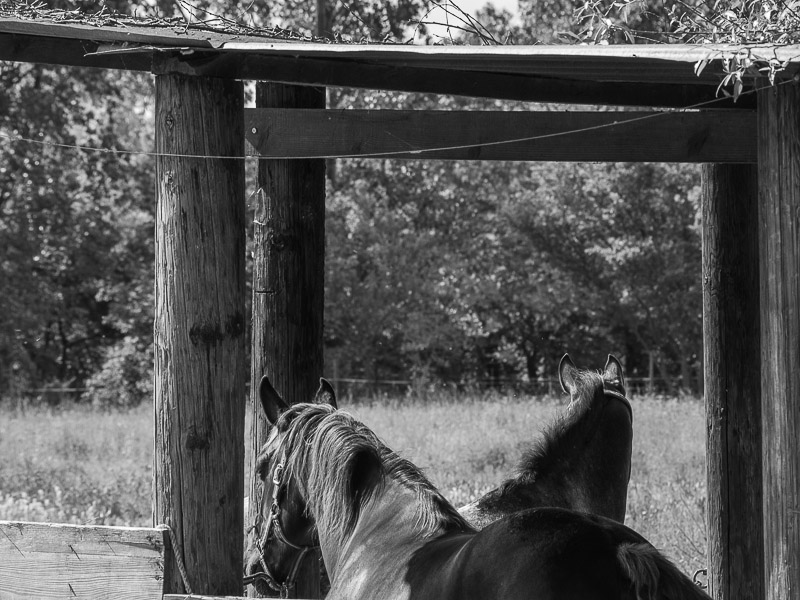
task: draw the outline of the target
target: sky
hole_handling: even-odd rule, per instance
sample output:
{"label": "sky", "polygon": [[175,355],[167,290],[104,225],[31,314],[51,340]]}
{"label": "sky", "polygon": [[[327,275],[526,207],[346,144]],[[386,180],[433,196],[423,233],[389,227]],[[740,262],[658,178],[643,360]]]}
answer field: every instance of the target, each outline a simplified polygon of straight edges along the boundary
{"label": "sky", "polygon": [[[514,14],[518,14],[518,0],[451,0],[462,10],[473,15],[487,4],[492,4],[498,9],[504,9]],[[445,18],[440,14],[433,10],[425,19],[425,21],[432,22],[444,22]],[[445,28],[436,27],[429,24],[427,29],[433,34],[446,38],[447,36]],[[438,0],[440,3],[444,4],[446,0]]]}

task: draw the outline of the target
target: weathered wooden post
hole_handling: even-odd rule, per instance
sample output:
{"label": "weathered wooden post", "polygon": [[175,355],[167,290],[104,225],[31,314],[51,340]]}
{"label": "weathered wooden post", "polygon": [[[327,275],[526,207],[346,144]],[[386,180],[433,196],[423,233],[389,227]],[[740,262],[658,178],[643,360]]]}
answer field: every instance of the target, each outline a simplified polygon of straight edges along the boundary
{"label": "weathered wooden post", "polygon": [[[244,161],[219,157],[241,157],[244,151],[243,116],[243,85],[237,81],[175,75],[156,76],[156,120],[157,178],[156,255],[154,521],[172,527],[192,592],[215,595],[242,595],[242,559],[245,374],[245,274]],[[181,593],[186,591],[177,570],[166,590]],[[207,155],[211,158],[188,158],[174,154]]]}
{"label": "weathered wooden post", "polygon": [[[254,458],[265,441],[268,425],[262,414],[257,394],[260,378],[266,373],[277,391],[291,404],[310,401],[317,389],[323,370],[324,242],[325,198],[325,163],[324,159],[296,160],[259,160],[254,230],[253,303],[251,390],[253,399],[252,440]],[[256,90],[256,103],[258,108],[325,108],[325,90],[316,88],[259,83]],[[299,578],[296,598],[319,598],[319,569],[315,560],[307,559]],[[250,501],[249,522],[254,521],[258,503]],[[257,483],[252,481],[249,498],[258,498]]]}
{"label": "weathered wooden post", "polygon": [[759,226],[760,250],[763,453],[763,481],[766,599],[777,600],[800,597],[800,88],[796,82],[761,89],[758,93]]}
{"label": "weathered wooden post", "polygon": [[702,175],[703,239],[703,309],[705,392],[707,431],[707,496],[708,578],[711,595],[717,600],[737,600],[741,598],[763,598],[763,527],[762,523],[760,365],[757,167],[751,164],[703,165]]}

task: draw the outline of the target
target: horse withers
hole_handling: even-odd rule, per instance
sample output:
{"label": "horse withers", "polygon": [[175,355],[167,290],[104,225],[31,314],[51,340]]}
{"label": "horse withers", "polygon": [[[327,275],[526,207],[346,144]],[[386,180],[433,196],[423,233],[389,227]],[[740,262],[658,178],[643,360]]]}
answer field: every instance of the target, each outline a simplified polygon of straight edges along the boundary
{"label": "horse withers", "polygon": [[558,372],[562,389],[571,397],[567,409],[545,428],[541,437],[524,455],[517,474],[473,503],[458,510],[473,526],[481,528],[503,516],[534,507],[559,507],[593,514],[624,522],[631,463],[633,410],[626,396],[622,364],[610,354],[602,373],[577,369],[567,353],[560,361]]}
{"label": "horse withers", "polygon": [[307,548],[320,546],[331,581],[328,599],[436,599],[627,600],[705,599],[709,598],[639,534],[610,519],[559,508],[531,508],[503,518],[477,532],[444,498],[413,464],[388,449],[369,428],[336,408],[331,387],[323,382],[314,403],[287,407],[267,382],[262,384],[264,410],[273,427],[257,459],[257,474],[263,486],[259,520],[246,561],[247,581],[254,581],[259,592],[271,591],[263,576],[287,590],[295,558]]}

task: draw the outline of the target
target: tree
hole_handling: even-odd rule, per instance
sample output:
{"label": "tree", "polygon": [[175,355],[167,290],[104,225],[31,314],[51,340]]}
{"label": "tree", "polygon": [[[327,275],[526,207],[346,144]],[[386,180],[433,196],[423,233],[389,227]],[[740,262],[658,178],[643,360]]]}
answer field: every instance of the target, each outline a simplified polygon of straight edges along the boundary
{"label": "tree", "polygon": [[43,144],[6,138],[0,140],[0,244],[3,256],[0,293],[8,307],[0,318],[0,352],[4,359],[0,372],[0,389],[24,384],[38,386],[50,380],[69,381],[79,385],[97,368],[106,347],[127,334],[141,335],[152,286],[146,286],[152,266],[152,177],[147,158],[123,154],[86,152],[53,144],[135,148],[147,140],[137,124],[146,105],[131,103],[121,91],[128,84],[141,83],[137,76],[90,72],[78,81],[64,68],[3,64],[0,73],[3,84],[0,94],[0,128],[22,139],[41,140]]}

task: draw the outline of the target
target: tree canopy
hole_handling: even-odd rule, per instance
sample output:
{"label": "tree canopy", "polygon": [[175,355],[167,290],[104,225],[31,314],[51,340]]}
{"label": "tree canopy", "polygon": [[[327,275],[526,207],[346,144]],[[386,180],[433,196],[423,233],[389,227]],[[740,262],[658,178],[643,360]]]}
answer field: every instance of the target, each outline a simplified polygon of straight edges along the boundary
{"label": "tree canopy", "polygon": [[[567,350],[586,364],[596,364],[610,351],[625,358],[627,372],[645,376],[652,356],[665,382],[693,388],[699,377],[702,348],[698,170],[690,166],[649,164],[494,163],[355,159],[335,161],[328,178],[325,329],[326,368],[330,376],[496,385],[552,377],[559,357]],[[153,149],[152,80],[146,75],[0,62],[0,148],[0,395],[7,397],[51,384],[87,388],[86,398],[105,404],[132,405],[149,396],[152,374],[154,160],[141,153]],[[485,43],[487,36],[508,43],[550,42],[588,35],[585,22],[574,18],[578,6],[566,0],[521,1],[518,16],[486,7],[477,17],[485,29],[455,32],[452,41]],[[419,0],[331,4],[331,36],[357,40],[429,36],[424,24],[430,3]],[[531,109],[529,104],[343,89],[329,91],[331,107]],[[202,1],[188,6],[243,22],[314,31],[313,3],[285,0],[256,12],[225,1]],[[181,16],[180,3],[106,3],[109,7],[130,13]],[[636,31],[646,29],[657,6],[636,4]],[[101,2],[62,2],[51,6],[100,10]],[[135,153],[79,151],[69,145],[125,149]],[[605,33],[625,31],[619,18]]]}

